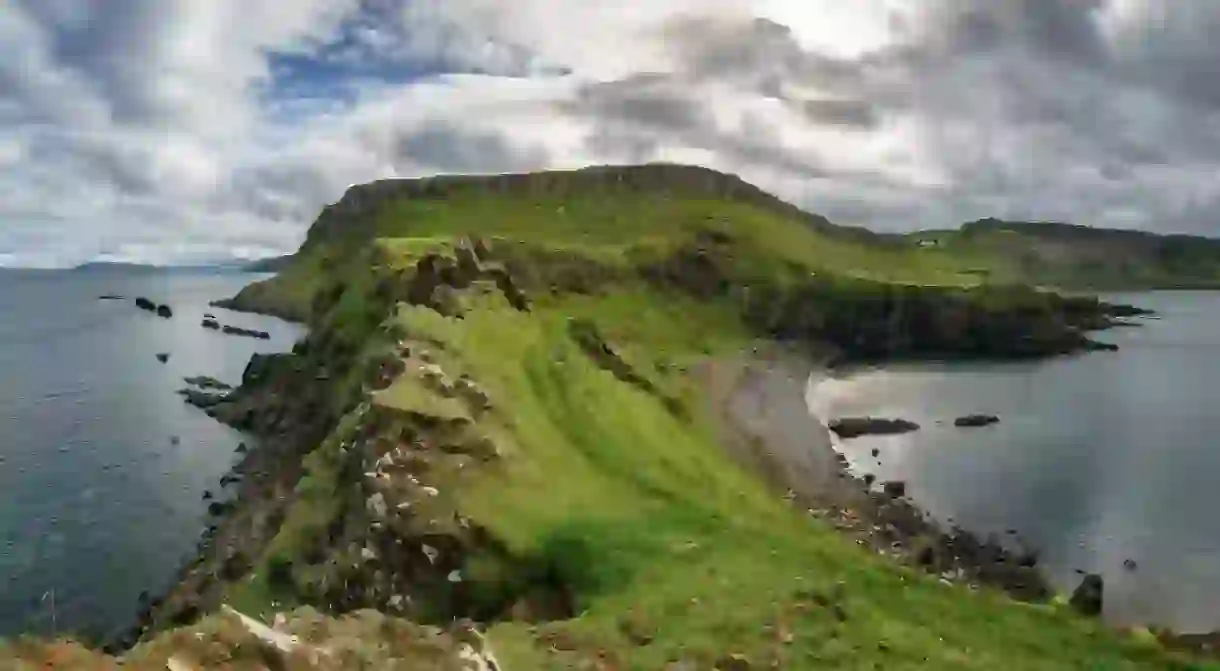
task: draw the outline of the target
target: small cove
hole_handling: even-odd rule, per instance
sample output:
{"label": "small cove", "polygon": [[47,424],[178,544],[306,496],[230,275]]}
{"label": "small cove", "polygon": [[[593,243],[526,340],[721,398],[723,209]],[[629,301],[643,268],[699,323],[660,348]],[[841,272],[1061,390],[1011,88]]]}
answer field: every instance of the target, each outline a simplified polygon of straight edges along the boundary
{"label": "small cove", "polygon": [[[1100,334],[1100,339],[1119,344],[1121,351],[1011,364],[957,363],[883,366],[835,378],[811,378],[806,396],[811,412],[822,419],[850,416],[902,417],[922,425],[920,431],[896,436],[869,436],[836,442],[857,473],[906,482],[908,496],[941,521],[1040,550],[1043,568],[1061,591],[1070,591],[1081,580],[1078,571],[1103,573],[1106,581],[1106,617],[1117,623],[1154,623],[1188,631],[1220,629],[1220,517],[1213,513],[1220,501],[1214,475],[1220,472],[1220,445],[1213,428],[1220,398],[1213,391],[1220,374],[1220,293],[1162,292],[1111,297],[1159,311],[1161,318]],[[992,413],[1001,417],[999,425],[969,429],[953,427],[954,418],[971,413]],[[1128,558],[1138,565],[1134,571],[1123,566]]]}

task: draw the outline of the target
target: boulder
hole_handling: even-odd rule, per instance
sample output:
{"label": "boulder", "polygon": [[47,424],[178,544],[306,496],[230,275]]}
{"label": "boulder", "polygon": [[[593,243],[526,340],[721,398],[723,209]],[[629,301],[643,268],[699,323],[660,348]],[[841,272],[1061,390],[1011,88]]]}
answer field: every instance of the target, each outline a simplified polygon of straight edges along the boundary
{"label": "boulder", "polygon": [[157,315],[163,318],[172,318],[173,312],[170,306],[164,304],[157,306],[156,311]]}
{"label": "boulder", "polygon": [[156,353],[155,358],[162,363],[166,363],[169,359],[170,355],[169,353]]}
{"label": "boulder", "polygon": [[1103,609],[1103,602],[1104,582],[1102,576],[1098,574],[1087,574],[1070,598],[1069,603],[1076,611],[1087,616],[1099,616]]}
{"label": "boulder", "polygon": [[151,312],[155,312],[157,308],[156,304],[150,300],[144,297],[137,297],[135,300],[135,304],[139,309]]}
{"label": "boulder", "polygon": [[910,432],[920,429],[919,425],[904,419],[894,419],[867,417],[855,417],[835,419],[829,423],[828,428],[841,438],[848,439],[866,435],[892,435]]}
{"label": "boulder", "polygon": [[906,485],[904,481],[888,481],[883,484],[883,490],[886,495],[895,498],[900,498],[906,495]]}
{"label": "boulder", "polygon": [[220,330],[221,326],[214,318],[206,317],[201,321],[201,326],[204,328],[214,330]]}
{"label": "boulder", "polygon": [[953,424],[957,427],[982,427],[1000,422],[998,416],[987,414],[970,414],[955,419]]}

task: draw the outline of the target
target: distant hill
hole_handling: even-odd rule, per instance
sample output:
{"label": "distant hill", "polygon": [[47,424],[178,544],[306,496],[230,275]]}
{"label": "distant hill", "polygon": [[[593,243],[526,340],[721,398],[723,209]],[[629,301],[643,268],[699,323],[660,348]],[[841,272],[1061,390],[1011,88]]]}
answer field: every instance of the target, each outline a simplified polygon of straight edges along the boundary
{"label": "distant hill", "polygon": [[189,272],[196,273],[274,272],[285,263],[289,257],[275,257],[251,262],[246,260],[232,260],[209,263],[166,265],[118,262],[88,262],[71,268],[72,272],[171,273]]}
{"label": "distant hill", "polygon": [[293,259],[293,255],[284,255],[286,256],[269,257],[246,263],[240,267],[247,272],[256,272],[260,273],[273,272],[278,272],[288,266]]}
{"label": "distant hill", "polygon": [[1190,288],[1220,288],[1220,239],[1186,235],[1160,235],[1143,231],[1096,228],[1075,224],[1040,222],[1015,222],[989,218],[963,224],[958,230],[922,231],[907,235],[908,243],[925,254],[948,255],[973,264],[977,272],[993,281],[1024,282],[1069,289],[1118,290]]}

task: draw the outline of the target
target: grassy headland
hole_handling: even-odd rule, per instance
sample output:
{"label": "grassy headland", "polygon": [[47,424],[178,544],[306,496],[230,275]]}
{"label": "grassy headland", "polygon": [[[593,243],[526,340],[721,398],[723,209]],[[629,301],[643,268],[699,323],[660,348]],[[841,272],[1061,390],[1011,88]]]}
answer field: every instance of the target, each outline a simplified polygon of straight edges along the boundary
{"label": "grassy headland", "polygon": [[248,287],[227,305],[298,318],[311,332],[291,354],[259,359],[238,390],[213,410],[218,417],[270,435],[307,416],[326,437],[299,447],[301,467],[289,490],[251,492],[246,509],[282,499],[273,532],[239,562],[203,559],[187,570],[185,588],[154,608],[145,642],[130,654],[143,660],[171,634],[154,635],[224,601],[256,616],[308,605],[333,614],[371,608],[408,620],[439,625],[467,617],[485,623],[502,669],[823,668],[1043,669],[1197,668],[1147,640],[1115,632],[1053,604],[1017,604],[997,591],[952,585],[862,548],[731,460],[696,367],[773,341],[834,350],[847,357],[1028,357],[1092,349],[1086,330],[1109,324],[1111,306],[1010,285],[979,284],[974,260],[835,225],[789,206],[728,175],[682,166],[644,166],[516,176],[399,181],[356,187],[322,214],[304,246],[277,277]]}

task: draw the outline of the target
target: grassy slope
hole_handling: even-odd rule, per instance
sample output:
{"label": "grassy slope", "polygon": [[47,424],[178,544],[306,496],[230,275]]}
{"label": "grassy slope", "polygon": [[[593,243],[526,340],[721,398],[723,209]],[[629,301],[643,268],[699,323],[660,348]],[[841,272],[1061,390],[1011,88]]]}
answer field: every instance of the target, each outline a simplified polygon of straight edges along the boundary
{"label": "grassy slope", "polygon": [[[802,514],[731,463],[719,449],[702,392],[681,372],[687,365],[748,346],[751,335],[734,305],[695,300],[624,278],[599,293],[538,295],[532,313],[517,312],[496,294],[471,297],[465,319],[448,318],[426,308],[404,307],[396,318],[411,337],[436,343],[443,367],[472,375],[499,401],[495,414],[482,424],[508,454],[504,468],[453,484],[454,503],[464,515],[493,532],[515,555],[552,565],[575,590],[580,617],[539,628],[506,621],[490,633],[508,669],[564,668],[599,650],[619,668],[656,669],[673,659],[698,660],[702,669],[729,653],[743,654],[759,667],[778,661],[783,668],[933,668],[1021,669],[1170,667],[1165,653],[1053,607],[1017,606],[998,595],[947,586],[864,553],[822,523]],[[497,244],[544,260],[573,257],[614,270],[676,248],[697,229],[719,228],[733,233],[735,266],[755,273],[791,265],[807,272],[866,277],[891,282],[958,285],[977,281],[969,271],[976,261],[940,251],[920,252],[836,238],[751,206],[721,200],[604,194],[528,197],[471,193],[445,201],[393,202],[376,216],[377,244],[389,266],[406,266],[420,247],[435,247],[468,232],[501,237]],[[268,557],[292,553],[305,528],[323,524],[339,473],[330,454],[342,437],[339,433],[309,458],[312,474],[298,489],[300,498]],[[588,318],[655,387],[683,400],[687,418],[670,413],[657,395],[623,383],[581,354],[567,327],[571,317]],[[288,272],[259,291],[303,311],[323,258],[333,250],[316,244]],[[378,398],[381,404],[415,409],[431,403],[427,391],[403,381]],[[234,597],[255,611],[272,597],[262,585],[235,590]],[[624,629],[646,630],[656,639],[644,647],[631,642]],[[548,652],[538,638],[566,641],[573,652]],[[477,581],[480,566],[466,567]]]}
{"label": "grassy slope", "polygon": [[974,267],[987,270],[992,279],[1002,281],[1020,281],[1071,289],[1120,290],[1191,288],[1220,288],[1220,241],[1192,236],[1160,236],[1142,232],[1092,228],[1061,224],[1006,222],[995,220],[968,223],[958,230],[922,231],[905,236],[912,246],[919,240],[937,240],[939,247],[919,251],[936,255],[947,254],[970,260]]}

